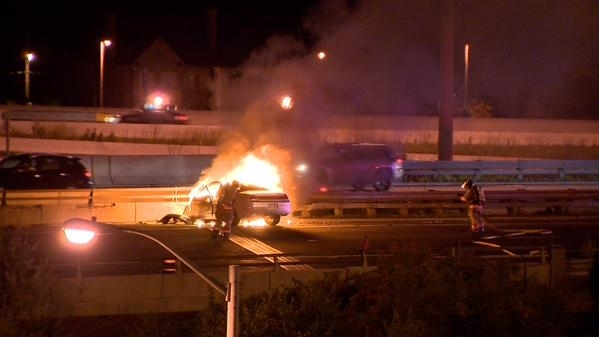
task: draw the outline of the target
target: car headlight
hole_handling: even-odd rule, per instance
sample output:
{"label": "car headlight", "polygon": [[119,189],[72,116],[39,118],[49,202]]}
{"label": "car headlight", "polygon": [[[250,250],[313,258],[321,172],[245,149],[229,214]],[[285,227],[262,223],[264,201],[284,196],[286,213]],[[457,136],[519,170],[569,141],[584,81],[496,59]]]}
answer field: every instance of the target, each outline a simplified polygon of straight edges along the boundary
{"label": "car headlight", "polygon": [[120,122],[121,118],[120,116],[116,115],[114,116],[107,116],[104,118],[104,122],[107,123],[116,123]]}
{"label": "car headlight", "polygon": [[97,114],[96,115],[96,121],[106,123],[117,123],[121,121],[121,116],[117,114],[103,113],[99,113]]}
{"label": "car headlight", "polygon": [[309,166],[307,164],[303,163],[296,165],[295,169],[297,173],[302,175],[307,173],[309,170]]}

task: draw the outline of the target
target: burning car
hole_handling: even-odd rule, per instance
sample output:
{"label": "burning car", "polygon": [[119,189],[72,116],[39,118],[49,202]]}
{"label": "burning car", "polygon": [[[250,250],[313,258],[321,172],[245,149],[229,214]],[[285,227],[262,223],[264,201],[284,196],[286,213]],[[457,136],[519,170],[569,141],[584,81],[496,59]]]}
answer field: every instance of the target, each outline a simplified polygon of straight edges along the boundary
{"label": "burning car", "polygon": [[[281,216],[287,216],[291,211],[291,204],[288,196],[283,192],[272,191],[262,187],[246,184],[240,184],[238,189],[234,191],[235,195],[232,202],[233,208],[233,213],[232,226],[237,226],[242,219],[250,221],[257,219],[263,219],[267,225],[275,226],[280,222]],[[217,226],[222,224],[224,220],[219,217],[217,210],[219,201],[226,192],[230,185],[221,183],[220,181],[214,181],[199,188],[194,197],[186,208],[184,214],[190,217],[194,222],[199,220],[205,223],[214,222]]]}

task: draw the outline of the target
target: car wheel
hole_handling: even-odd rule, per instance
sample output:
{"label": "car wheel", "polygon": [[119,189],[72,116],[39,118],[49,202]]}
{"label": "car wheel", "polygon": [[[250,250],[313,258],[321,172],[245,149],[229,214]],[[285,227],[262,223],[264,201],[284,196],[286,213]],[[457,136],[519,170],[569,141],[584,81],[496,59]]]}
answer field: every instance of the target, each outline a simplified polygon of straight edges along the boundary
{"label": "car wheel", "polygon": [[264,220],[268,225],[272,226],[276,226],[280,221],[280,216],[278,215],[266,215],[265,217],[264,215]]}
{"label": "car wheel", "polygon": [[391,185],[391,180],[390,175],[383,172],[379,172],[376,176],[374,183],[373,181],[373,186],[376,191],[386,191],[390,189]]}

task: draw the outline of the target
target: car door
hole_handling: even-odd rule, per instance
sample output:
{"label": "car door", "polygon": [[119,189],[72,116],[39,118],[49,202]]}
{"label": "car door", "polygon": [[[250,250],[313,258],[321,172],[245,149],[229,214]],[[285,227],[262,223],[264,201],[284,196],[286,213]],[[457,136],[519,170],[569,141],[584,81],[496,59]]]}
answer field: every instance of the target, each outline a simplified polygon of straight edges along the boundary
{"label": "car door", "polygon": [[376,165],[375,161],[376,153],[375,149],[369,146],[355,146],[354,149],[354,156],[353,154],[351,165],[353,173],[353,179],[352,183],[362,185],[370,183],[372,180],[373,172]]}
{"label": "car door", "polygon": [[69,178],[70,174],[63,169],[64,166],[62,162],[61,158],[49,156],[40,156],[35,159],[36,165],[36,172],[33,177],[37,183],[36,185],[44,189],[56,189],[68,187]]}
{"label": "car door", "polygon": [[356,164],[359,154],[354,146],[347,146],[342,149],[337,153],[334,170],[335,182],[339,183],[348,184],[354,184],[356,181],[356,177],[360,174],[359,169]]}
{"label": "car door", "polygon": [[38,182],[36,178],[37,170],[35,166],[35,161],[30,157],[24,157],[19,159],[18,163],[13,164],[11,163],[5,163],[7,167],[6,170],[6,174],[5,183],[7,188],[12,189],[34,189],[38,186]]}

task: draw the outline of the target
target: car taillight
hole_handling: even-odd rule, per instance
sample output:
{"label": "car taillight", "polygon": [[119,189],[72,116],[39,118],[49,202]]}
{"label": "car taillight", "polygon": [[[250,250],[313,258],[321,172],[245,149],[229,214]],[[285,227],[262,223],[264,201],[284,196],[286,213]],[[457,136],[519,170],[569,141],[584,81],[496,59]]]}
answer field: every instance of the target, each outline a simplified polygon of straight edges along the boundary
{"label": "car taillight", "polygon": [[405,161],[401,158],[397,158],[399,159],[396,159],[395,163],[400,167],[403,167],[403,161]]}
{"label": "car taillight", "polygon": [[92,174],[91,171],[87,170],[84,172],[84,174],[85,176],[90,179],[92,178]]}
{"label": "car taillight", "polygon": [[175,120],[182,121],[186,121],[188,120],[188,116],[180,115],[176,116],[175,115]]}

